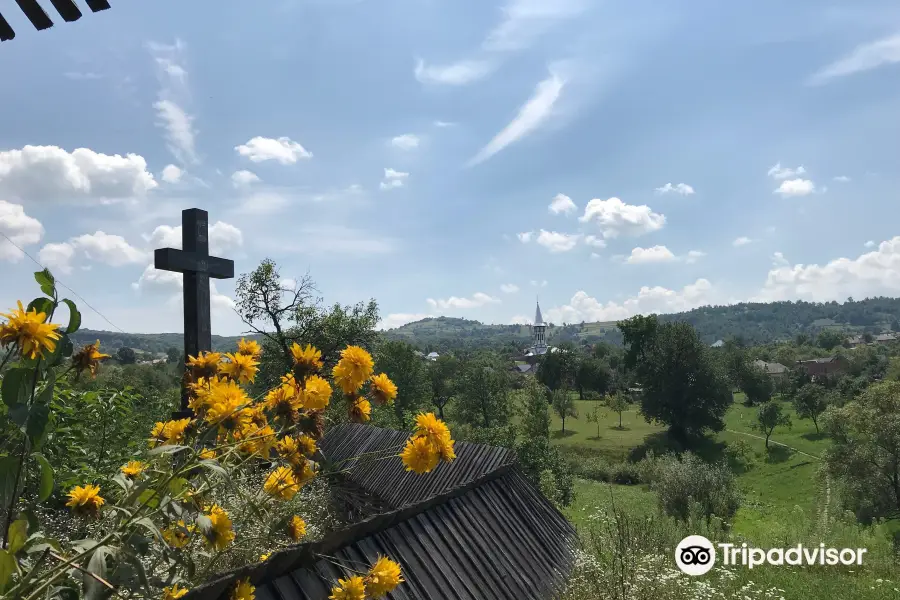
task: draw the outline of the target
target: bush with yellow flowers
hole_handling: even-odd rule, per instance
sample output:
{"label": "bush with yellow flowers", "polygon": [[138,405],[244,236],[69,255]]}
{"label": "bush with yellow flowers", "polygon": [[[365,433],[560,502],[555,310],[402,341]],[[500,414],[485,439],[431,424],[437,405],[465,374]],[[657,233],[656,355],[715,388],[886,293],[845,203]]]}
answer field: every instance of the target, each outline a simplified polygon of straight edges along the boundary
{"label": "bush with yellow flowers", "polygon": [[[73,535],[52,537],[42,505],[54,490],[54,466],[41,452],[41,443],[53,425],[52,402],[55,382],[67,374],[94,373],[104,356],[95,343],[75,353],[68,336],[78,330],[81,316],[72,300],[58,300],[53,277],[47,270],[34,274],[45,296],[12,310],[0,324],[0,387],[5,408],[0,417],[14,423],[19,440],[12,452],[0,453],[0,492],[3,541],[0,550],[0,596],[30,600],[48,597],[110,598],[115,597],[176,599],[220,570],[261,559],[269,553],[303,541],[308,534],[306,502],[323,503],[317,496],[304,493],[323,479],[317,443],[326,428],[325,410],[336,396],[342,398],[350,421],[368,422],[373,405],[391,404],[398,390],[386,375],[374,373],[372,356],[361,347],[347,346],[329,374],[323,371],[323,357],[317,348],[293,344],[293,368],[281,378],[280,384],[260,397],[251,397],[245,387],[255,380],[261,349],[255,341],[242,340],[234,353],[205,352],[188,358],[184,383],[189,389],[190,415],[157,423],[147,435],[147,449],[122,465],[118,474],[106,481],[84,481],[67,490],[66,517]],[[411,472],[428,473],[442,461],[454,460],[453,441],[446,425],[430,413],[416,417],[417,428],[398,457]],[[381,556],[366,572],[346,567],[346,577],[334,582],[331,599],[381,598],[403,582],[400,564]],[[243,579],[231,589],[232,600],[252,600],[255,586]],[[66,328],[50,322],[61,304],[67,304],[70,317]]]}

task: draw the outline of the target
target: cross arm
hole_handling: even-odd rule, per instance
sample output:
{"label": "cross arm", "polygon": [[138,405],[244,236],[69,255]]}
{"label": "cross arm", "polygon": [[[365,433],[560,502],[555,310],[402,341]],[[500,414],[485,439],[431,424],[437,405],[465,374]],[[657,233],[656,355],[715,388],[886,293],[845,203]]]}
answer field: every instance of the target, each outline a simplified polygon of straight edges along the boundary
{"label": "cross arm", "polygon": [[155,249],[154,256],[154,265],[157,269],[183,273],[198,273],[207,274],[210,278],[225,279],[234,278],[234,261],[212,256],[197,256],[196,254],[173,248]]}

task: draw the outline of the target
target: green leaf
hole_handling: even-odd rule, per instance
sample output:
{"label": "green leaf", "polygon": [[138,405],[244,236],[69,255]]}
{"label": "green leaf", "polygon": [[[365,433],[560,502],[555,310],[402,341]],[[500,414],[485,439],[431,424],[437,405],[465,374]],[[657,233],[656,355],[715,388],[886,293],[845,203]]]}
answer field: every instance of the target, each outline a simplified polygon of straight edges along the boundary
{"label": "green leaf", "polygon": [[50,403],[52,398],[55,379],[49,379],[44,387],[30,408],[26,425],[25,430],[35,448],[39,448],[47,434],[50,421]]}
{"label": "green leaf", "polygon": [[190,449],[188,446],[178,445],[164,445],[152,449],[148,451],[148,456],[154,456],[162,454],[172,454]]}
{"label": "green leaf", "polygon": [[191,488],[190,482],[184,478],[174,478],[169,482],[168,487],[169,492],[174,498],[179,496]]}
{"label": "green leaf", "polygon": [[154,489],[145,489],[138,497],[137,501],[140,506],[146,505],[150,508],[155,508],[159,506],[160,498]]}
{"label": "green leaf", "polygon": [[49,270],[45,269],[34,273],[34,278],[39,285],[42,292],[51,297],[54,297],[55,281],[53,276]]}
{"label": "green leaf", "polygon": [[16,476],[19,466],[19,462],[17,458],[12,456],[4,456],[0,458],[0,506],[8,507],[15,491]]}
{"label": "green leaf", "polygon": [[48,459],[42,454],[38,453],[34,453],[33,455],[40,465],[40,483],[38,497],[40,502],[43,502],[49,498],[52,493],[54,485],[54,471]]}
{"label": "green leaf", "polygon": [[53,367],[62,363],[64,359],[71,356],[74,348],[72,341],[67,334],[63,333],[56,342],[53,353],[49,356],[46,357],[46,361],[41,365],[47,367]]}
{"label": "green leaf", "polygon": [[221,466],[218,461],[209,459],[199,461],[199,465],[210,470],[227,478],[229,477],[228,471]]}
{"label": "green leaf", "polygon": [[17,405],[26,403],[29,395],[28,392],[33,376],[33,370],[20,367],[7,369],[0,386],[0,393],[4,402],[10,409]]}
{"label": "green leaf", "polygon": [[28,526],[27,519],[20,517],[9,526],[8,533],[8,552],[14,555],[23,547],[28,538],[27,532]]}
{"label": "green leaf", "polygon": [[208,536],[212,531],[212,522],[209,517],[205,515],[197,516],[195,523],[198,529],[204,536]]}
{"label": "green leaf", "polygon": [[54,305],[53,301],[45,297],[38,297],[31,301],[27,307],[25,312],[31,312],[32,308],[39,313],[44,313],[48,318],[52,310]]}
{"label": "green leaf", "polygon": [[84,596],[85,600],[100,600],[109,596],[113,592],[109,588],[87,573],[93,574],[105,580],[108,578],[108,573],[107,558],[109,551],[107,547],[102,546],[95,549],[87,566],[83,579],[85,594]]}
{"label": "green leaf", "polygon": [[61,300],[68,306],[70,314],[69,323],[66,329],[65,333],[70,334],[75,333],[80,328],[81,322],[81,314],[78,310],[75,303],[68,299]]}
{"label": "green leaf", "polygon": [[0,591],[4,590],[11,579],[12,575],[16,572],[16,561],[12,555],[12,554],[5,550],[0,550]]}

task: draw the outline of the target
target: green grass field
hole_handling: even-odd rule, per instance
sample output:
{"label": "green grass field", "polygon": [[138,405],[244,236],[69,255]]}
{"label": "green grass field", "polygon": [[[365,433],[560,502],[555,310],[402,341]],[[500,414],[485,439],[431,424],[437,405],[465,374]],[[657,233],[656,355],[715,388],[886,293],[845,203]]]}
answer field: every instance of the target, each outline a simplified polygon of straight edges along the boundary
{"label": "green grass field", "polygon": [[[798,419],[790,404],[784,403],[784,410],[791,417],[792,427],[777,428],[771,437],[768,452],[761,434],[753,428],[758,408],[744,406],[740,393],[726,415],[726,429],[710,440],[710,454],[713,458],[727,446],[743,441],[752,451],[750,467],[736,477],[745,500],[731,523],[731,535],[763,546],[802,541],[809,544],[825,514],[838,515],[840,511],[837,496],[819,473],[821,455],[828,444],[827,437],[817,434],[811,421]],[[552,440],[565,454],[582,458],[598,456],[611,463],[622,461],[640,447],[662,436],[663,428],[646,422],[634,405],[622,415],[623,429],[618,428],[619,416],[595,401],[578,401],[578,418],[566,418],[566,433],[561,432],[561,421],[554,415],[551,430]],[[795,598],[899,598],[900,573],[885,572],[884,565],[865,572],[789,569],[774,567],[754,571],[748,581],[784,590],[781,594],[787,600]],[[576,479],[574,502],[564,510],[566,515],[581,532],[588,531],[592,515],[614,503],[632,510],[654,512],[657,505],[657,496],[644,485],[627,486],[582,479]],[[856,534],[854,528],[839,529],[829,534],[849,544]],[[601,407],[598,437],[598,424],[587,421],[586,417],[598,403]],[[773,442],[779,442],[800,451],[791,450]]]}

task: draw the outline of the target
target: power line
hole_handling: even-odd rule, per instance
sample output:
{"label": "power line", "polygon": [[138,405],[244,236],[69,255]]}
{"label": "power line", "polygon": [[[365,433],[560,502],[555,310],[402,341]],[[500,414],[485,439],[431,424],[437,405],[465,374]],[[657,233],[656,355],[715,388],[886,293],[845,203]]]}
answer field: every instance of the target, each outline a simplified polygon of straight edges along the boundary
{"label": "power line", "polygon": [[[127,333],[113,323],[103,314],[89,303],[79,294],[63,282],[54,276],[55,282],[68,290],[86,306],[107,322],[111,326],[115,329],[124,334]],[[0,231],[0,233],[10,244],[16,248],[42,269],[46,269],[42,264],[9,238],[4,232]]]}

